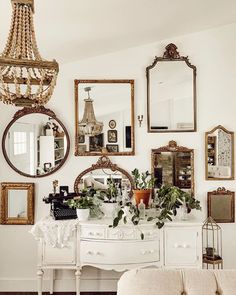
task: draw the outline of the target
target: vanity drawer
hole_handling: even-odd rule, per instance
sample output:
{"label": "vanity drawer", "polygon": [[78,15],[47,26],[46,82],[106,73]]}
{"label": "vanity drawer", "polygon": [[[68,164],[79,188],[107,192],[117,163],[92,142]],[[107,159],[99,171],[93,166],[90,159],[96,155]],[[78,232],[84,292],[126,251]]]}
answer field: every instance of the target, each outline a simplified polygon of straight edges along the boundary
{"label": "vanity drawer", "polygon": [[43,248],[43,264],[46,265],[51,265],[68,264],[68,265],[77,263],[76,262],[76,244],[74,240],[68,242],[66,247],[62,248],[59,248],[53,247],[45,242],[44,241]]}
{"label": "vanity drawer", "polygon": [[159,261],[160,258],[158,241],[145,241],[133,242],[129,241],[125,242],[124,241],[120,242],[116,241],[117,242],[87,241],[81,241],[80,255],[82,264],[90,263],[91,264],[130,264],[134,263],[136,264],[143,263],[147,263],[155,261]]}
{"label": "vanity drawer", "polygon": [[94,227],[90,226],[86,227],[87,226],[81,226],[81,230],[80,234],[81,238],[92,239],[104,239],[105,237],[105,228],[103,227]]}

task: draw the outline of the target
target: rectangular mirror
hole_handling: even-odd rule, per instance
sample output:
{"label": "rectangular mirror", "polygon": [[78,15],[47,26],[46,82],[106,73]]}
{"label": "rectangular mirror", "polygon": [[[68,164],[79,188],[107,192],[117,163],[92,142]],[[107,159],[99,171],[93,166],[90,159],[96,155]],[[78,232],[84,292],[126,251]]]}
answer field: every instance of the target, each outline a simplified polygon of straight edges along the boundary
{"label": "rectangular mirror", "polygon": [[223,223],[231,223],[235,222],[235,193],[231,191],[227,190],[223,187],[219,187],[216,191],[210,192],[208,192],[207,204],[208,208],[208,217],[210,216],[216,221],[214,222]]}
{"label": "rectangular mirror", "polygon": [[34,183],[1,183],[1,224],[34,224]]}
{"label": "rectangular mirror", "polygon": [[188,57],[184,57],[179,55],[177,48],[174,44],[169,44],[167,47],[163,57],[156,57],[152,65],[151,65],[146,68],[147,83],[147,95],[148,117],[148,132],[189,132],[196,131],[196,67],[189,62]]}
{"label": "rectangular mirror", "polygon": [[134,155],[134,100],[134,80],[75,80],[75,155],[80,156],[113,155]]}
{"label": "rectangular mirror", "polygon": [[157,189],[164,185],[169,185],[179,187],[179,188],[192,194],[194,194],[194,151],[185,147],[177,146],[176,141],[170,141],[168,146],[161,147],[157,149],[152,149],[152,156],[151,154],[152,161],[151,165],[153,174],[156,179],[154,188]]}
{"label": "rectangular mirror", "polygon": [[205,133],[205,162],[206,180],[234,180],[234,132],[227,131],[223,126],[219,125],[210,131]]}

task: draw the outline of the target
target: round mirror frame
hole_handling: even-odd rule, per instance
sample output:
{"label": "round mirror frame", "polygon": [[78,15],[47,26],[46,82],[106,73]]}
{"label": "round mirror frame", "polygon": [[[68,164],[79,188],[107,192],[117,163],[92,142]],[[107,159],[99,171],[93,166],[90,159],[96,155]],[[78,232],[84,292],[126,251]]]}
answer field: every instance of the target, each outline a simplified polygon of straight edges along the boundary
{"label": "round mirror frame", "polygon": [[128,179],[130,182],[132,190],[134,187],[133,179],[131,175],[125,170],[112,163],[111,161],[107,156],[103,155],[98,160],[96,164],[94,164],[90,167],[79,174],[74,183],[74,191],[77,193],[79,193],[78,188],[81,180],[83,176],[92,171],[100,169],[110,169],[113,171],[118,171],[125,175]]}
{"label": "round mirror frame", "polygon": [[[2,149],[4,157],[8,164],[14,171],[23,176],[33,178],[39,178],[48,176],[52,174],[61,168],[67,159],[69,154],[70,148],[70,140],[68,132],[63,123],[59,120],[54,112],[49,109],[47,109],[43,106],[38,106],[40,107],[35,107],[31,108],[25,107],[22,109],[16,112],[12,119],[4,131],[2,139]],[[66,152],[64,158],[61,162],[56,168],[49,172],[41,175],[31,175],[23,172],[18,169],[13,165],[8,156],[7,153],[5,146],[5,142],[7,135],[8,132],[11,126],[20,118],[31,114],[43,114],[52,118],[58,123],[63,130],[65,134],[67,141],[67,147]]]}

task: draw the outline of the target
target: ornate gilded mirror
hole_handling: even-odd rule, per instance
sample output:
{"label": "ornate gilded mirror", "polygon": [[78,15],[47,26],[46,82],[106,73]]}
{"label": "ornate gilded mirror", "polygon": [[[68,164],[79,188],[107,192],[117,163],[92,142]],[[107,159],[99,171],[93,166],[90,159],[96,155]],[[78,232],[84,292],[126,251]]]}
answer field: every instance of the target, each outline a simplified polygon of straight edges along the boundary
{"label": "ornate gilded mirror", "polygon": [[1,224],[34,224],[34,183],[10,183],[1,183],[1,217],[0,215]]}
{"label": "ornate gilded mirror", "polygon": [[166,184],[176,186],[193,194],[194,194],[194,150],[182,146],[178,146],[175,141],[170,141],[168,145],[156,149],[152,149],[151,156],[151,165],[153,174],[156,179],[155,184],[155,188],[157,189]]}
{"label": "ornate gilded mirror", "polygon": [[134,155],[134,100],[134,80],[75,80],[75,156],[81,156],[110,155]]}
{"label": "ornate gilded mirror", "polygon": [[190,63],[188,57],[180,56],[176,46],[177,45],[171,44],[167,45],[163,57],[156,57],[151,65],[146,68],[147,86],[147,108],[148,132],[191,132],[196,131],[196,67]]}
{"label": "ornate gilded mirror", "polygon": [[43,107],[39,107],[35,108],[25,108],[16,112],[12,120],[6,128],[3,135],[2,144],[3,153],[6,160],[10,167],[20,174],[27,177],[43,177],[53,173],[59,169],[63,165],[67,158],[69,153],[70,144],[68,132],[63,124],[56,116],[54,112]]}
{"label": "ornate gilded mirror", "polygon": [[234,132],[229,131],[221,125],[218,125],[210,131],[205,133],[205,164],[206,180],[234,180]]}
{"label": "ornate gilded mirror", "polygon": [[133,183],[132,176],[125,170],[121,168],[115,164],[113,164],[107,156],[103,156],[98,159],[97,164],[94,164],[90,167],[79,174],[75,181],[74,186],[74,192],[79,193],[83,188],[92,187],[96,189],[107,189],[108,182],[111,178],[121,189],[126,189],[130,194],[133,187]]}

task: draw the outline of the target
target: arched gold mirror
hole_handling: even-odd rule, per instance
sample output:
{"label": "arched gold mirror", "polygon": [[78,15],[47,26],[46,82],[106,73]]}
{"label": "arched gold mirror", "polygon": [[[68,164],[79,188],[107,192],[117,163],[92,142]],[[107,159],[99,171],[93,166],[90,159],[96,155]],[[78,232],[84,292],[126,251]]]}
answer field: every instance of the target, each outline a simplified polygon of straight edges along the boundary
{"label": "arched gold mirror", "polygon": [[148,132],[191,132],[196,131],[196,67],[190,63],[188,57],[180,56],[176,45],[172,43],[166,46],[166,50],[162,57],[155,57],[153,63],[146,68],[147,86],[147,108]]}
{"label": "arched gold mirror", "polygon": [[23,176],[36,178],[37,177],[43,177],[51,174],[58,170],[65,162],[68,156],[70,147],[70,142],[68,133],[64,125],[57,117],[54,112],[41,106],[42,107],[30,108],[25,108],[16,112],[12,120],[6,128],[3,135],[2,144],[3,153],[6,160],[12,169]]}
{"label": "arched gold mirror", "polygon": [[125,187],[130,194],[133,187],[133,180],[131,175],[125,170],[121,168],[115,164],[113,164],[107,156],[103,156],[98,159],[97,164],[94,164],[90,167],[79,174],[74,183],[74,191],[77,193],[84,188],[88,187],[92,187],[100,189],[106,189],[109,179],[111,179],[120,186],[120,188]]}
{"label": "arched gold mirror", "polygon": [[156,178],[155,187],[157,189],[163,185],[167,184],[179,187],[181,189],[190,192],[193,196],[194,192],[194,150],[186,147],[180,146],[179,147],[175,141],[170,141],[168,145],[156,149],[152,149],[151,156],[151,164],[152,172],[155,178]]}
{"label": "arched gold mirror", "polygon": [[218,125],[210,131],[205,133],[205,166],[206,180],[234,180],[234,132],[228,130],[222,126]]}

